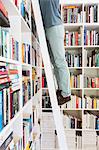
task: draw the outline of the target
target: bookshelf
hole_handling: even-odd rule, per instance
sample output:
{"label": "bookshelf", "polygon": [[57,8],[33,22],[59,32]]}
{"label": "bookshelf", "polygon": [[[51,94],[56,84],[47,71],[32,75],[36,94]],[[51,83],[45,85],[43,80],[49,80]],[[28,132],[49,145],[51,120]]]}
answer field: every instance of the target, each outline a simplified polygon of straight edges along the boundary
{"label": "bookshelf", "polygon": [[[3,118],[0,118],[0,150],[1,148],[5,149],[5,145],[6,145],[8,141],[7,149],[8,146],[15,149],[25,150],[29,146],[31,146],[31,149],[39,149],[40,145],[40,130],[41,106],[40,102],[42,89],[41,91],[41,57],[40,46],[36,30],[32,24],[33,21],[35,26],[35,19],[33,15],[33,11],[32,7],[31,0],[26,0],[26,4],[22,0],[18,1],[8,0],[8,1],[4,0],[2,1],[6,11],[8,12],[8,16],[10,24],[9,28],[0,27],[0,41],[1,39],[1,34],[3,34],[2,43],[6,45],[0,45],[0,88],[4,86],[4,90],[0,89],[0,107],[2,107],[2,102],[4,102],[4,109],[0,114]],[[3,85],[7,82],[9,78],[11,84],[7,87]],[[6,38],[6,43],[4,43],[4,38]],[[7,75],[7,79],[3,81],[3,80]],[[4,32],[6,36],[7,31],[7,39],[4,35]],[[3,120],[6,123],[3,126]],[[4,46],[7,46],[6,50]],[[19,94],[16,94],[18,90]],[[4,111],[6,112],[4,116]],[[9,105],[6,104],[9,102]],[[3,54],[1,53],[3,50]],[[2,73],[7,72],[4,74]]]}
{"label": "bookshelf", "polygon": [[[66,59],[68,63],[71,75],[72,75],[71,80],[73,81],[75,80],[77,75],[82,77],[77,77],[80,78],[81,86],[76,86],[76,83],[71,85],[75,85],[71,87],[72,93],[72,100],[66,104],[61,107],[61,113],[64,119],[63,119],[65,123],[65,128],[68,146],[70,150],[85,150],[90,149],[94,150],[99,149],[99,134],[98,121],[97,116],[99,119],[99,107],[98,103],[99,99],[99,48],[99,42],[97,41],[97,37],[96,32],[98,35],[98,40],[99,38],[99,4],[98,0],[92,2],[88,0],[86,1],[79,0],[81,1],[77,2],[73,0],[68,1],[64,0],[60,0],[61,9],[61,13],[62,19],[64,23],[65,36],[64,37],[64,47],[67,54]],[[43,136],[41,140],[41,149],[47,149],[51,148],[56,150],[58,147],[57,137],[57,133],[55,133],[55,127],[53,126],[53,122],[48,121],[48,119],[44,119],[43,115],[48,116],[48,117],[52,115],[52,111],[50,102],[50,98],[48,92],[47,84],[46,82],[46,78],[44,74],[44,67],[42,64],[42,86],[42,125],[41,130],[42,132],[46,131]],[[48,143],[52,141],[52,145],[47,144],[43,146],[45,139],[49,139]],[[80,126],[80,128],[77,127],[77,121],[79,122]],[[91,14],[86,13],[86,9],[89,9],[89,13]],[[80,41],[79,39],[74,40],[73,37],[78,38],[80,37]],[[48,129],[45,125],[46,124],[50,124]],[[90,16],[88,21],[84,19]],[[64,13],[64,9],[70,9],[65,11]],[[93,123],[89,120],[93,119]],[[95,14],[94,16],[92,13],[93,11]],[[79,61],[79,56],[77,55],[81,55]],[[74,63],[75,56],[76,58],[75,62]],[[74,79],[73,75],[74,73],[75,77]],[[90,140],[90,138],[92,134],[92,138]],[[67,14],[68,12],[68,16],[66,16]],[[53,139],[53,141],[50,140]],[[64,18],[65,15],[65,20]],[[87,40],[86,38],[87,35]],[[87,76],[87,81],[86,79]]]}

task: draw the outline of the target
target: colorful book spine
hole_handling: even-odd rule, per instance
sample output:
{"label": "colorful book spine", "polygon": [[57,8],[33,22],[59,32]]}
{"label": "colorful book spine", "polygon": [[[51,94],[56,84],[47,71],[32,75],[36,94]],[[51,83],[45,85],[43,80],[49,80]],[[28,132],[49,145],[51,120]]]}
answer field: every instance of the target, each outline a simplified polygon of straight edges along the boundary
{"label": "colorful book spine", "polygon": [[84,45],[99,45],[99,32],[95,30],[87,30],[85,26],[84,33]]}
{"label": "colorful book spine", "polygon": [[65,31],[65,37],[64,42],[65,46],[76,46],[81,45],[81,33],[80,33],[77,31],[73,32],[67,31]]}

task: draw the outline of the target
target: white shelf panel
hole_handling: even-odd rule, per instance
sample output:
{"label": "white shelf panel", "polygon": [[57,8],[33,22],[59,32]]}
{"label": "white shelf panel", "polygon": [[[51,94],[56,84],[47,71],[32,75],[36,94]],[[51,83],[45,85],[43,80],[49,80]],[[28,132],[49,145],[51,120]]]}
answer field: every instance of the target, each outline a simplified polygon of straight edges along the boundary
{"label": "white shelf panel", "polygon": [[99,109],[92,109],[86,108],[82,110],[94,111],[99,111]]}
{"label": "white shelf panel", "polygon": [[82,49],[82,46],[64,46],[65,49]]}
{"label": "white shelf panel", "polygon": [[71,111],[73,110],[78,111],[76,110],[82,111],[84,109],[82,108],[61,108],[61,110],[71,110]]}
{"label": "white shelf panel", "polygon": [[71,128],[65,128],[65,131],[82,131],[84,129],[79,129],[75,128],[77,129],[73,128],[75,129]]}
{"label": "white shelf panel", "polygon": [[99,48],[99,45],[84,45],[84,48],[92,49],[93,48]]}
{"label": "white shelf panel", "polygon": [[25,67],[29,67],[29,68],[33,66],[30,64],[22,63],[22,66]]}
{"label": "white shelf panel", "polygon": [[99,67],[82,67],[85,69],[99,69]]}
{"label": "white shelf panel", "polygon": [[82,88],[85,90],[99,90],[99,88]]}
{"label": "white shelf panel", "polygon": [[43,111],[52,111],[52,108],[42,108]]}
{"label": "white shelf panel", "polygon": [[88,29],[99,29],[99,23],[84,23],[84,27],[86,27]]}
{"label": "white shelf panel", "polygon": [[21,31],[24,32],[31,32],[31,30],[26,22],[22,16],[21,17]]}
{"label": "white shelf panel", "polygon": [[84,88],[71,88],[71,90],[82,90]]}
{"label": "white shelf panel", "polygon": [[67,67],[70,69],[83,69],[83,67]]}
{"label": "white shelf panel", "polygon": [[80,28],[78,27],[83,27],[83,23],[64,23],[64,28],[67,30],[76,30]]}
{"label": "white shelf panel", "polygon": [[19,16],[20,18],[20,14],[18,8],[17,8],[12,0],[3,0],[3,2],[8,11],[9,15],[14,16]]}
{"label": "white shelf panel", "polygon": [[0,61],[3,62],[7,63],[12,64],[20,65],[20,62],[15,60],[10,59],[3,57],[0,56]]}

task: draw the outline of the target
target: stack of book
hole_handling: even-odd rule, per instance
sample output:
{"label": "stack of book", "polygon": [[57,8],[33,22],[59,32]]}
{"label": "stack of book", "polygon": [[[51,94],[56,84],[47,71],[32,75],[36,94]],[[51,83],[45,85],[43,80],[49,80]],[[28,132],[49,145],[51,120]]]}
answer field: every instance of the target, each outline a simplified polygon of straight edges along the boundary
{"label": "stack of book", "polygon": [[21,0],[21,14],[24,19],[28,25],[30,28],[31,26],[30,22],[31,18],[31,1],[29,0]]}
{"label": "stack of book", "polygon": [[83,75],[82,74],[76,75],[72,73],[70,73],[70,80],[71,88],[82,88],[83,86]]}
{"label": "stack of book", "polygon": [[9,29],[0,27],[0,56],[11,59],[16,60],[18,61],[19,59],[19,42],[17,41],[11,36],[10,31]]}
{"label": "stack of book", "polygon": [[99,6],[95,4],[93,5],[86,5],[84,8],[84,22],[91,23],[98,22],[98,18]]}
{"label": "stack of book", "polygon": [[65,128],[68,129],[81,129],[82,127],[82,120],[78,118],[71,116],[67,114],[64,114],[63,117],[63,123]]}
{"label": "stack of book", "polygon": [[71,5],[73,6],[63,6],[63,19],[64,23],[81,23],[82,21],[82,10],[81,6]]}
{"label": "stack of book", "polygon": [[72,32],[68,31],[65,31],[65,35],[64,42],[65,46],[77,46],[81,45],[81,33],[80,33],[77,31]]}
{"label": "stack of book", "polygon": [[31,89],[30,76],[30,72],[28,71],[24,71],[26,70],[22,71],[22,82],[23,96],[23,107],[27,101],[31,99]]}
{"label": "stack of book", "polygon": [[83,116],[83,128],[86,129],[95,129],[99,130],[99,116],[97,116],[91,113],[92,112],[87,112],[87,110]]}
{"label": "stack of book", "polygon": [[95,30],[90,30],[86,29],[86,26],[84,29],[84,45],[99,45],[99,32]]}
{"label": "stack of book", "polygon": [[19,97],[20,89],[18,75],[18,71],[16,67],[15,68],[12,66],[11,65],[9,66],[4,63],[0,63],[0,111],[1,109],[0,114],[0,132],[3,128],[3,127],[9,123],[10,119],[12,119],[19,110]]}
{"label": "stack of book", "polygon": [[84,108],[87,109],[99,109],[99,98],[97,97],[98,98],[92,97],[90,97],[85,95],[83,100]]}
{"label": "stack of book", "polygon": [[68,64],[68,67],[82,67],[82,53],[78,54],[73,54],[66,51],[65,53],[65,57]]}
{"label": "stack of book", "polygon": [[20,83],[18,71],[16,66],[12,65],[9,65],[9,76],[11,81],[10,96],[10,108],[11,106],[10,111],[10,119],[12,119],[19,110],[19,104],[20,90]]}
{"label": "stack of book", "polygon": [[88,52],[85,48],[84,51],[84,66],[87,67],[99,67],[99,50],[96,49],[94,50],[90,53],[88,53]]}
{"label": "stack of book", "polygon": [[96,77],[84,76],[84,88],[99,88],[99,77]]}
{"label": "stack of book", "polygon": [[22,62],[25,63],[30,64],[30,44],[23,43],[22,46]]}

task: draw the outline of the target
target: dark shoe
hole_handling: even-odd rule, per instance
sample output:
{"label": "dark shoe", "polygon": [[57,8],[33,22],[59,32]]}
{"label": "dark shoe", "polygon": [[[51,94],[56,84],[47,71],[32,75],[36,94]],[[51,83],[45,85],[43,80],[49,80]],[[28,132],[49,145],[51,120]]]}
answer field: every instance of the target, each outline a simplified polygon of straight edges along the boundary
{"label": "dark shoe", "polygon": [[61,93],[61,90],[58,90],[56,91],[57,99],[58,97]]}
{"label": "dark shoe", "polygon": [[71,100],[71,96],[65,97],[64,98],[61,94],[61,91],[59,90],[57,90],[56,93],[58,101],[58,105],[62,105]]}

